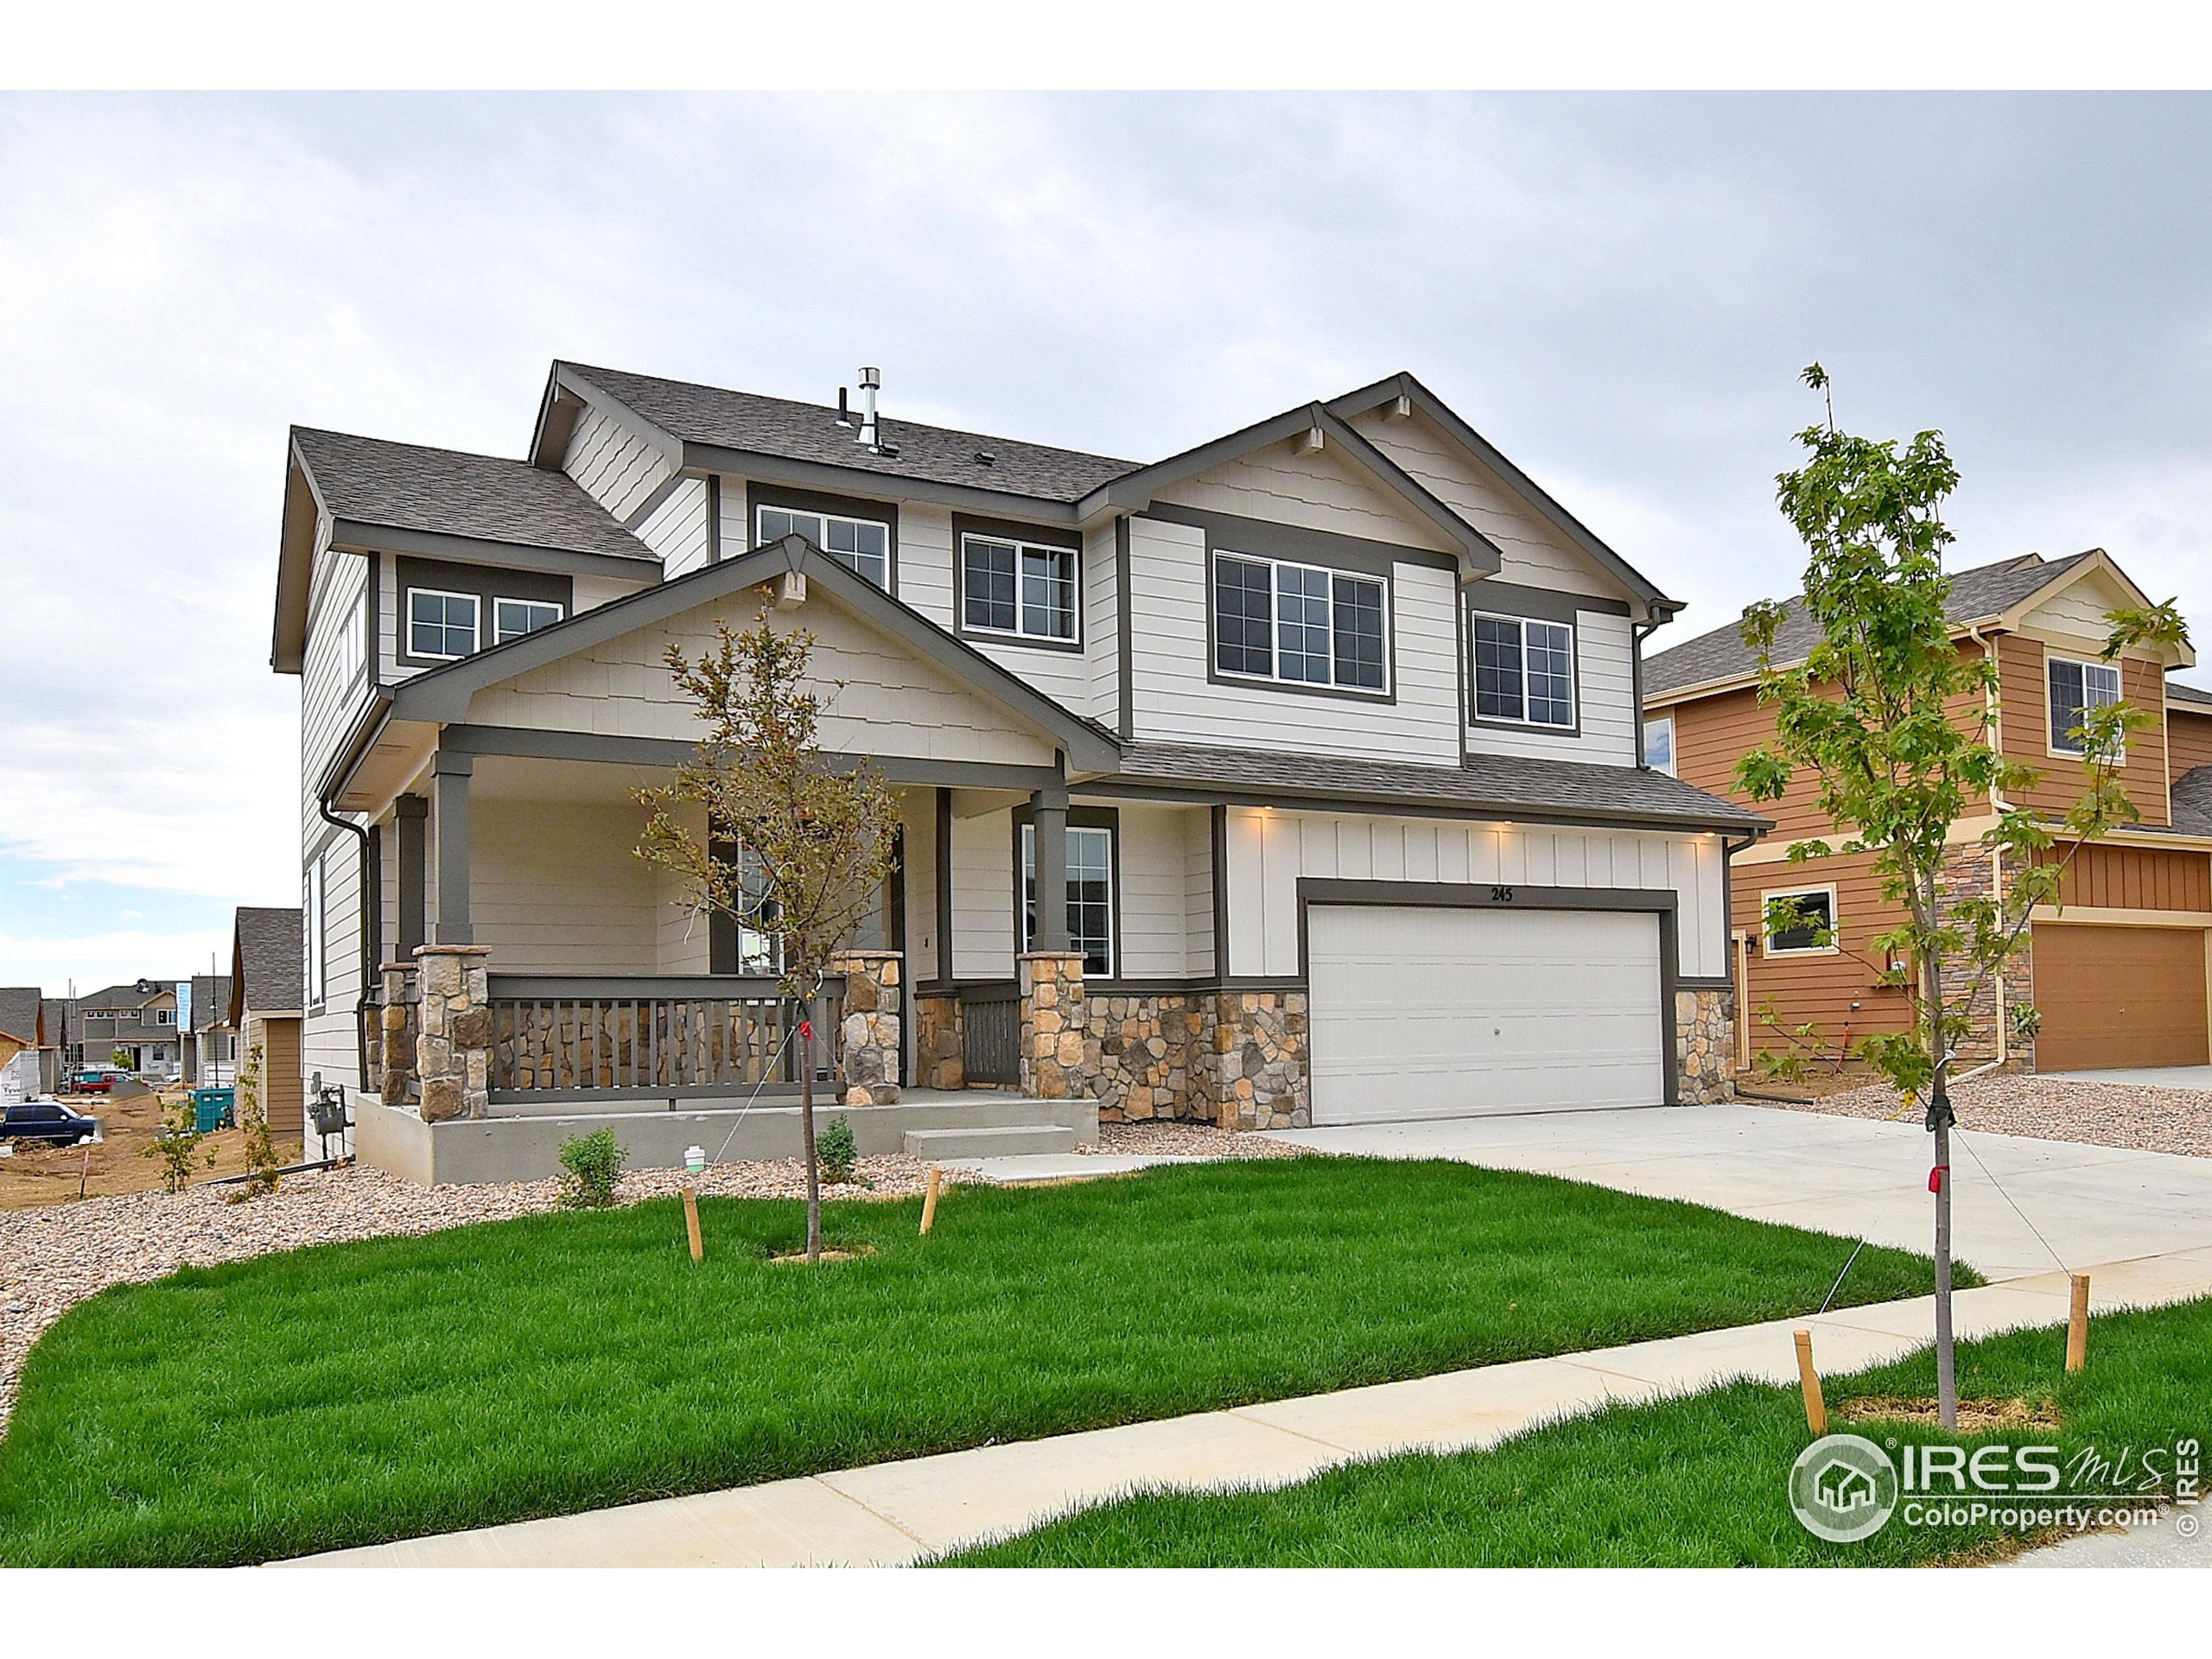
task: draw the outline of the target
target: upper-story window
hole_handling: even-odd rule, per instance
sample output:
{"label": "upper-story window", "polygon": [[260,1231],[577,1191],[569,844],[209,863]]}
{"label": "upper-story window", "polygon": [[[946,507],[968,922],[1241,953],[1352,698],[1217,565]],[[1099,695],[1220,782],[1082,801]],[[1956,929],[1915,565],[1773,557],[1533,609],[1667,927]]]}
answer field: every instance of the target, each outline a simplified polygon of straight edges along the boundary
{"label": "upper-story window", "polygon": [[1071,547],[1035,543],[985,535],[963,536],[961,579],[963,625],[965,630],[1054,643],[1071,643],[1077,640],[1077,553]]}
{"label": "upper-story window", "polygon": [[2046,663],[2050,751],[2055,753],[2081,755],[2088,752],[2081,728],[2090,711],[2119,702],[2121,698],[2121,677],[2118,664],[2052,657]]}
{"label": "upper-story window", "polygon": [[493,644],[503,644],[563,620],[563,608],[560,604],[499,597],[493,603],[494,626]]}
{"label": "upper-story window", "polygon": [[758,544],[764,545],[796,532],[880,587],[889,590],[891,531],[886,523],[821,512],[764,505],[758,508]]}
{"label": "upper-story window", "polygon": [[1655,770],[1672,775],[1675,775],[1675,723],[1672,715],[1662,715],[1645,720],[1642,728],[1643,755],[1646,766]]}
{"label": "upper-story window", "polygon": [[1213,602],[1216,672],[1223,676],[1376,694],[1389,693],[1388,595],[1384,579],[1316,566],[1223,552],[1214,560]]}
{"label": "upper-story window", "polygon": [[471,654],[478,648],[480,601],[475,594],[428,589],[409,589],[407,652],[420,658],[455,659]]}
{"label": "upper-story window", "polygon": [[365,672],[366,652],[366,594],[354,600],[340,625],[337,643],[337,674],[341,686],[349,687]]}
{"label": "upper-story window", "polygon": [[1571,625],[1534,619],[1477,613],[1472,616],[1473,711],[1477,719],[1554,728],[1572,728],[1576,723],[1573,672],[1574,638]]}

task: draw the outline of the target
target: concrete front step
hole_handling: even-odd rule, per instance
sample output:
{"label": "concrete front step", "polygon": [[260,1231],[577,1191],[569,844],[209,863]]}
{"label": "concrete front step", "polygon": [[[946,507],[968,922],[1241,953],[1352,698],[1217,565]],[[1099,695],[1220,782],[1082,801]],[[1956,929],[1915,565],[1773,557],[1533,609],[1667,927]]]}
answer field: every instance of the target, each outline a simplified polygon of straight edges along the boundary
{"label": "concrete front step", "polygon": [[910,1154],[940,1161],[957,1158],[978,1158],[1071,1152],[1079,1144],[1077,1129],[1062,1124],[1038,1123],[1011,1126],[908,1130],[905,1136],[905,1150]]}

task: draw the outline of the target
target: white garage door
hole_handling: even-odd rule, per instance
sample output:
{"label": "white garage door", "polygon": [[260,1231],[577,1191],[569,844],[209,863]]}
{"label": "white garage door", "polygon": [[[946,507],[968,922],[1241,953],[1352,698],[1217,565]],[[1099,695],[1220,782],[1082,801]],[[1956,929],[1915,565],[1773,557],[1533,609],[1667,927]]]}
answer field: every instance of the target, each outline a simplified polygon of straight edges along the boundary
{"label": "white garage door", "polygon": [[1315,905],[1308,912],[1313,1108],[1316,1124],[1662,1104],[1666,1041],[1661,1010],[1658,916],[1649,912]]}

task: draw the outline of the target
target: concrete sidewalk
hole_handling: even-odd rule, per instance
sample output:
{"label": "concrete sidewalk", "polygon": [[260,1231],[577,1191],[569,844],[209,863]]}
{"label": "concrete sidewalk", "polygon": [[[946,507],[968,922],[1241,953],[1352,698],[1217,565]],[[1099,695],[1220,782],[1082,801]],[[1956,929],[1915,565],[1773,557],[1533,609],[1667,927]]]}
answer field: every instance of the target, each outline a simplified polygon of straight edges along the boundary
{"label": "concrete sidewalk", "polygon": [[[1791,1331],[1809,1325],[1820,1368],[1833,1375],[1902,1356],[1932,1339],[1932,1299],[1923,1298],[1382,1385],[872,1466],[752,1487],[302,1558],[283,1567],[893,1566],[1011,1531],[1140,1487],[1266,1487],[1287,1484],[1349,1459],[1422,1448],[1449,1451],[1488,1446],[1522,1429],[1616,1401],[1641,1401],[1743,1376],[1785,1384],[1796,1378]],[[2094,1305],[2101,1308],[2177,1300],[2212,1292],[2212,1247],[2093,1268]],[[2053,1273],[1961,1293],[1955,1306],[1962,1338],[2065,1319],[2068,1281]]]}

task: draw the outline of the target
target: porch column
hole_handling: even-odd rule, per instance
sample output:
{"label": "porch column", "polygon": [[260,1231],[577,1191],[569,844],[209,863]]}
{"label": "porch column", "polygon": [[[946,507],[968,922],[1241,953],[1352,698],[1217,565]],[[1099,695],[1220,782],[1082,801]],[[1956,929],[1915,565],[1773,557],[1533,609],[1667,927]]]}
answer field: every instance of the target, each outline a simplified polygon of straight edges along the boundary
{"label": "porch column", "polygon": [[442,945],[463,945],[474,943],[470,915],[469,820],[469,788],[475,757],[440,752],[434,758],[432,765],[436,828],[436,886],[438,906],[435,943]]}
{"label": "porch column", "polygon": [[394,802],[397,875],[397,938],[394,958],[401,963],[412,963],[416,949],[427,942],[427,912],[425,879],[428,800],[419,796],[402,795]]}
{"label": "porch column", "polygon": [[1068,798],[1065,787],[1039,790],[1032,796],[1036,896],[1036,921],[1028,949],[1033,953],[1056,953],[1068,950],[1066,846]]}

